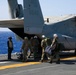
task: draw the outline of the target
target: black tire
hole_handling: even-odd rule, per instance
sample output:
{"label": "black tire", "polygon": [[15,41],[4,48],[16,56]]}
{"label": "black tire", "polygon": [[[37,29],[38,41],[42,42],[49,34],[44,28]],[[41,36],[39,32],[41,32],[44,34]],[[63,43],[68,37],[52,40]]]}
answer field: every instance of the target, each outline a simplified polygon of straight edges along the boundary
{"label": "black tire", "polygon": [[75,56],[76,54],[76,48],[75,50]]}

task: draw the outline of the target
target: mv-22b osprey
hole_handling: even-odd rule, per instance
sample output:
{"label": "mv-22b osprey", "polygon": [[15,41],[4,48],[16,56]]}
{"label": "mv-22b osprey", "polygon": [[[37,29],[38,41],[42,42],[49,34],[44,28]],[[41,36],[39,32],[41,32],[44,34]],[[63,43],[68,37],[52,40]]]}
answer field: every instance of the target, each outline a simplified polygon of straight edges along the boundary
{"label": "mv-22b osprey", "polygon": [[49,17],[47,18],[47,22],[45,22],[45,21],[42,14],[39,2],[39,0],[23,0],[23,8],[21,4],[18,4],[17,0],[6,0],[8,1],[9,11],[9,12],[11,19],[7,20],[0,20],[0,27],[6,27],[13,31],[15,33],[22,38],[24,38],[24,36],[26,36],[30,37],[34,35],[37,35],[40,39],[42,35],[46,35],[44,36],[52,38],[53,36],[53,34],[58,34],[59,41],[58,39],[58,41],[63,44],[65,50],[68,49],[66,50],[71,50],[71,49],[75,50],[75,54],[76,52],[76,15],[69,15],[58,17]]}

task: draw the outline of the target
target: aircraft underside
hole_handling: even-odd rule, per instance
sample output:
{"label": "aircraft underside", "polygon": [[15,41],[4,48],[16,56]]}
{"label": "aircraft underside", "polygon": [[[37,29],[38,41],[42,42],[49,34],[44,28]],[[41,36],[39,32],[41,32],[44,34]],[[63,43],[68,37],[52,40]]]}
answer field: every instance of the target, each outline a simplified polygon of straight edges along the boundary
{"label": "aircraft underside", "polygon": [[30,40],[30,38],[36,35],[28,34],[24,33],[24,28],[8,28],[16,34],[23,39],[25,39],[23,38],[27,36]]}

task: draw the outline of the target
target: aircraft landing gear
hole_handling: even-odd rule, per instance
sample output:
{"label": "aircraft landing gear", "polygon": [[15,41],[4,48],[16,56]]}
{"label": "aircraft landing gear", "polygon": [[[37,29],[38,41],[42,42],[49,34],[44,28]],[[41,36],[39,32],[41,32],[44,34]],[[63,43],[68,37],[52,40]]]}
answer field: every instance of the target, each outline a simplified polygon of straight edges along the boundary
{"label": "aircraft landing gear", "polygon": [[75,56],[76,54],[76,48],[75,50]]}

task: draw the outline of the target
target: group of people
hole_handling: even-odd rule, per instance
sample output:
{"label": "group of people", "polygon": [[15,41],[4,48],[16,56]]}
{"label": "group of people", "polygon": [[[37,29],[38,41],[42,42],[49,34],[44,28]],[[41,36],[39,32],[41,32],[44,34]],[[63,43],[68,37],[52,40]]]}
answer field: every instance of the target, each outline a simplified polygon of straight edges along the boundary
{"label": "group of people", "polygon": [[[36,59],[36,54],[38,50],[39,40],[38,42],[37,36],[33,36],[35,37],[31,37],[30,41],[27,37],[24,37],[24,39],[21,49],[23,52],[23,60],[21,61],[27,61],[28,58],[31,54],[32,52],[34,56],[34,59]],[[28,52],[29,50],[30,52],[31,53]]]}
{"label": "group of people", "polygon": [[[23,57],[22,61],[27,61],[28,58],[31,54],[32,52],[34,56],[34,59],[36,59],[36,52],[37,54],[39,43],[39,39],[38,41],[37,36],[33,36],[35,37],[31,37],[29,41],[28,37],[24,37],[24,38],[20,51],[21,53],[22,51]],[[8,60],[13,60],[11,58],[11,54],[13,50],[13,44],[12,37],[9,37],[7,42],[8,50]],[[28,51],[29,51],[29,52],[28,53]]]}
{"label": "group of people", "polygon": [[[59,53],[58,44],[58,39],[57,41],[58,37],[57,34],[54,34],[53,36],[53,40],[49,39],[51,38],[47,38],[44,36],[42,36],[41,46],[42,50],[41,60],[39,61],[43,62],[45,54],[50,61],[51,64],[53,62],[53,58],[56,57],[57,60],[56,63],[60,63]],[[28,58],[31,54],[32,52],[34,56],[34,59],[36,59],[36,54],[38,50],[39,44],[40,44],[38,38],[37,40],[37,36],[33,36],[35,37],[31,37],[30,41],[27,37],[24,37],[24,39],[21,49],[20,49],[23,53],[23,57],[22,61],[24,62],[27,61]],[[12,37],[9,37],[8,40],[7,44],[8,46],[8,59],[11,60],[11,55],[13,48],[13,46]],[[51,48],[50,51],[51,49],[51,54],[46,53],[45,50],[47,46]],[[29,50],[30,52],[31,53],[28,52]]]}
{"label": "group of people", "polygon": [[[45,38],[45,36],[43,36],[43,38],[41,42],[42,52],[41,60],[39,61],[43,62],[44,58],[45,54],[46,55],[48,60],[51,60],[48,62],[52,63],[54,58],[56,58],[56,63],[58,63],[59,65],[60,61],[59,52],[60,48],[59,50],[58,36],[59,35],[55,34],[53,36],[53,40],[52,40],[49,38]],[[44,51],[47,50],[49,51]]]}

